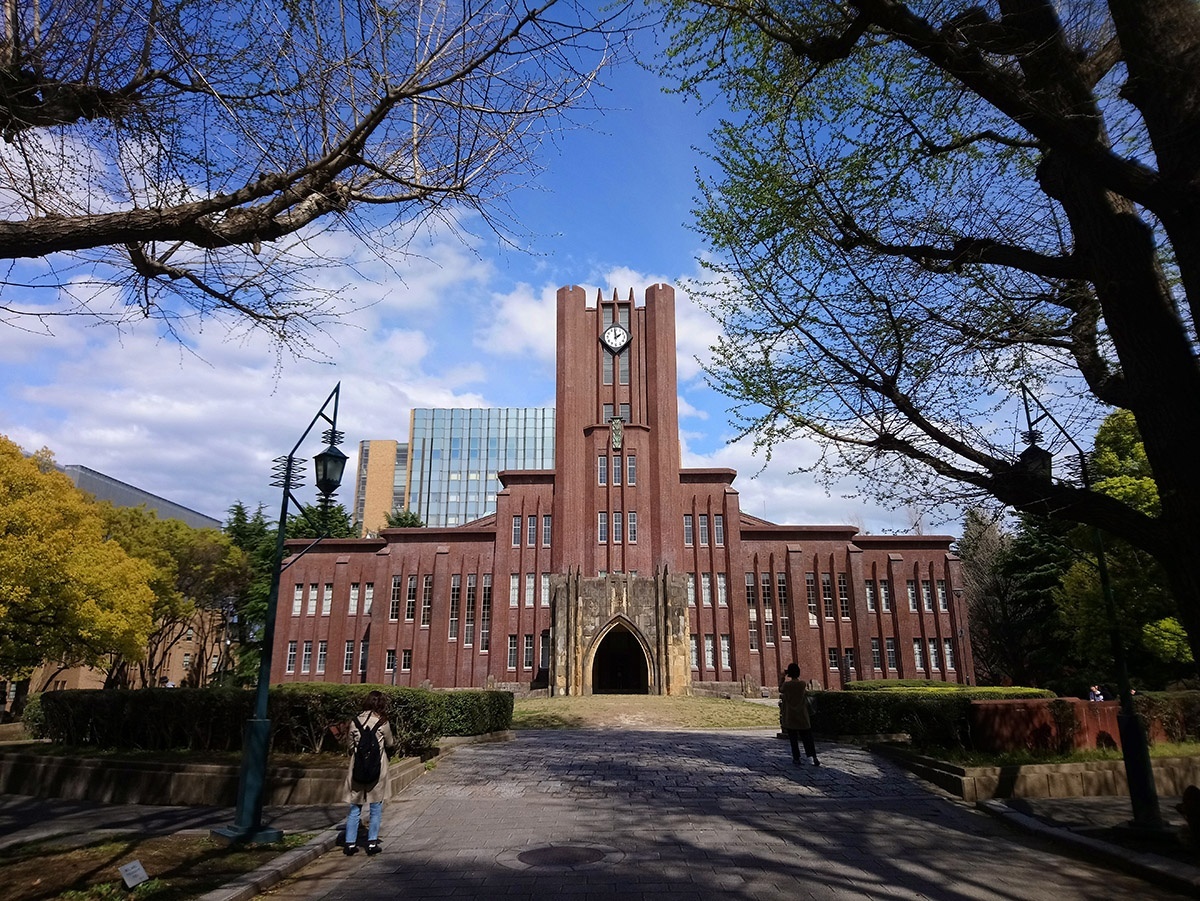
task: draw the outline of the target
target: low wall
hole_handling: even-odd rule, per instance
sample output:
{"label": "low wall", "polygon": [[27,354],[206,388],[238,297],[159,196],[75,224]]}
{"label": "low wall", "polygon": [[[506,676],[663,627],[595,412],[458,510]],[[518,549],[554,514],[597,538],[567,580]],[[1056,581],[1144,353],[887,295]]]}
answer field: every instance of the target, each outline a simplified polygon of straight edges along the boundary
{"label": "low wall", "polygon": [[[1054,764],[1035,764],[999,767],[963,767],[887,745],[871,746],[871,750],[895,760],[917,776],[969,802],[994,798],[1063,798],[1097,796],[1129,796],[1123,760]],[[1157,793],[1163,797],[1180,797],[1188,785],[1200,784],[1200,757],[1153,758],[1152,765]]]}
{"label": "low wall", "polygon": [[[1065,747],[1078,749],[1121,748],[1117,716],[1121,709],[1118,701],[1093,702],[1072,698],[1032,698],[1028,699],[972,700],[969,712],[972,745],[979,750],[991,752],[1030,750],[1059,750]],[[1060,736],[1060,726],[1054,710],[1069,707],[1076,725],[1075,731],[1064,743]],[[1166,741],[1167,737],[1159,722],[1150,722],[1148,739],[1153,743]]]}
{"label": "low wall", "polygon": [[[111,803],[162,805],[198,805],[228,807],[236,806],[240,766],[236,764],[191,764],[52,756],[29,751],[0,752],[0,793]],[[346,768],[342,767],[267,767],[265,805],[321,805],[342,803]],[[388,798],[396,796],[424,772],[424,766],[418,758],[403,758],[391,761],[388,772]]]}

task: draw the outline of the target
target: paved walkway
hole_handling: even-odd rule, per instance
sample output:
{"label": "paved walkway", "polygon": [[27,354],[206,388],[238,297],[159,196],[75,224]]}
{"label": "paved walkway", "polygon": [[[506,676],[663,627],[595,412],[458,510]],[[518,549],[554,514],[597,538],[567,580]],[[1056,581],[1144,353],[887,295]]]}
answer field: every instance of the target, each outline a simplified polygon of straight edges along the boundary
{"label": "paved walkway", "polygon": [[994,901],[1191,897],[1056,851],[1043,838],[1028,836],[961,802],[943,797],[891,763],[857,749],[829,745],[821,752],[822,767],[792,766],[785,744],[768,731],[720,732],[580,731],[518,733],[516,741],[462,746],[385,808],[381,856],[346,858],[334,847],[267,895],[275,901],[402,899],[647,899],[832,899]]}

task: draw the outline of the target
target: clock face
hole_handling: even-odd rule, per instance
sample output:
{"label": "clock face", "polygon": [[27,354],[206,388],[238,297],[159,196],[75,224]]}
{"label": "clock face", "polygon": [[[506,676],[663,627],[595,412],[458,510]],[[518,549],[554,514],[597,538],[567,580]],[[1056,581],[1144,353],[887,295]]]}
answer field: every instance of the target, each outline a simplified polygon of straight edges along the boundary
{"label": "clock face", "polygon": [[602,343],[612,352],[616,353],[623,349],[628,343],[630,339],[629,331],[623,326],[619,324],[614,324],[606,327],[601,336]]}

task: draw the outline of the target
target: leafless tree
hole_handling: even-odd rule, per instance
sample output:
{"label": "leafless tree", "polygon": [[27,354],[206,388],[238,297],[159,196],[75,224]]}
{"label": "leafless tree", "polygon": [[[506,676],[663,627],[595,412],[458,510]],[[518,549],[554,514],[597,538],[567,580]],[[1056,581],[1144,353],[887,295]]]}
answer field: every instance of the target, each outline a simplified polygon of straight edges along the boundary
{"label": "leafless tree", "polygon": [[0,323],[49,330],[55,316],[84,315],[119,324],[132,317],[151,317],[174,329],[197,316],[267,330],[281,343],[302,350],[306,336],[352,304],[325,269],[340,263],[349,244],[364,241],[383,258],[401,255],[414,229],[433,216],[454,224],[471,215],[507,234],[504,197],[534,172],[539,141],[562,124],[561,115],[585,102],[600,70],[614,61],[628,18],[625,3],[604,8],[571,0],[396,0],[263,0],[59,0],[0,0],[0,257],[10,262],[0,275]]}

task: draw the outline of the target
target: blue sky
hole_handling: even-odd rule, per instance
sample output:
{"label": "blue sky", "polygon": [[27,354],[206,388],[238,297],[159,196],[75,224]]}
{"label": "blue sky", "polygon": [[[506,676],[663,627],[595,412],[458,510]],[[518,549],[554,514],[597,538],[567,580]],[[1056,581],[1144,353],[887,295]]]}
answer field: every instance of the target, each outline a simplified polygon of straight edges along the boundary
{"label": "blue sky", "polygon": [[[0,432],[28,450],[49,446],[61,463],[85,465],[220,519],[235,500],[277,511],[279,492],[270,487],[271,460],[290,449],[336,382],[342,383],[339,423],[352,457],[360,439],[405,438],[412,407],[534,405],[554,403],[554,291],[569,283],[640,298],[651,283],[666,282],[677,286],[681,428],[685,466],[735,467],[743,510],[780,523],[853,523],[872,532],[903,530],[909,526],[908,510],[888,510],[826,490],[790,470],[815,456],[812,448],[799,443],[778,454],[766,469],[747,443],[729,444],[728,401],[705,388],[697,362],[716,337],[716,325],[686,295],[686,280],[698,274],[699,236],[688,227],[700,151],[716,115],[678,96],[663,94],[656,76],[628,62],[606,76],[602,115],[583,114],[579,126],[542,146],[544,170],[533,186],[509,197],[514,214],[530,235],[527,253],[507,248],[486,232],[469,244],[448,233],[422,232],[391,271],[345,234],[325,233],[316,240],[359,261],[337,277],[356,283],[351,294],[364,308],[346,317],[319,341],[329,360],[278,359],[264,337],[229,333],[215,322],[189,336],[186,348],[146,323],[121,332],[83,321],[58,321],[51,336],[0,325]],[[349,506],[354,487],[350,469],[339,497]],[[955,531],[953,522],[926,531]]]}

